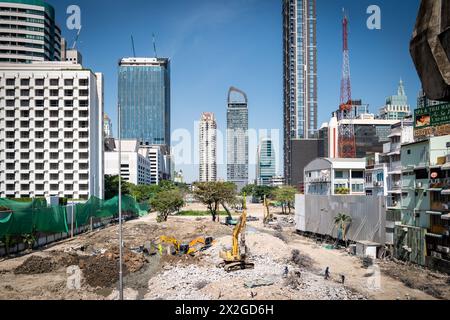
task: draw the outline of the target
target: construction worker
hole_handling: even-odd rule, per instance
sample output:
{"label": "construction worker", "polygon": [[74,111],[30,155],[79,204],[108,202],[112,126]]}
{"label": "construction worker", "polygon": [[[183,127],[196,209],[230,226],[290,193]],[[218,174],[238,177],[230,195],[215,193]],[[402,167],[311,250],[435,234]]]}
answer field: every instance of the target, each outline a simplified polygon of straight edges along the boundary
{"label": "construction worker", "polygon": [[330,278],[330,274],[329,267],[327,267],[325,271],[325,280],[328,280]]}

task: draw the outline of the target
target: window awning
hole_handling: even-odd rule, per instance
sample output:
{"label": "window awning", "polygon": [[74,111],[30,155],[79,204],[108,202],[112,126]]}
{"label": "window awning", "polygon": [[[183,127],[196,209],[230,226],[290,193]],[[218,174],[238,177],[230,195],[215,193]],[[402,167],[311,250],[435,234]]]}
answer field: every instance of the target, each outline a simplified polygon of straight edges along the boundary
{"label": "window awning", "polygon": [[401,137],[402,135],[402,133],[400,132],[395,132],[393,133],[389,135],[388,134],[388,138],[397,137]]}
{"label": "window awning", "polygon": [[397,151],[395,151],[388,153],[388,156],[399,155],[401,154],[401,151],[399,150]]}
{"label": "window awning", "polygon": [[426,211],[427,214],[434,215],[440,215],[438,216],[442,215],[442,212],[432,211]]}
{"label": "window awning", "polygon": [[442,215],[441,218],[441,219],[446,220],[450,220],[450,214],[444,214],[446,215]]}
{"label": "window awning", "polygon": [[440,188],[429,188],[428,191],[433,192],[440,192],[444,189]]}
{"label": "window awning", "polygon": [[450,195],[450,189],[444,189],[446,190],[442,190],[441,193],[443,195]]}
{"label": "window awning", "polygon": [[437,238],[443,238],[443,235],[441,235],[430,233],[428,233],[425,235],[430,237]]}

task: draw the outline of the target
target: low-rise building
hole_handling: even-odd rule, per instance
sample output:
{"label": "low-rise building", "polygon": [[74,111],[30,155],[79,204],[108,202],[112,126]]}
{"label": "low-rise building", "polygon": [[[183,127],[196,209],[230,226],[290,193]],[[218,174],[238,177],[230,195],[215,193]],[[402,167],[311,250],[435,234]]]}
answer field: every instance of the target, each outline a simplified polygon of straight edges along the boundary
{"label": "low-rise building", "polygon": [[402,145],[401,150],[402,177],[401,223],[395,226],[394,245],[394,253],[397,258],[407,260],[422,265],[436,266],[443,269],[450,270],[449,241],[448,236],[449,230],[446,218],[449,211],[445,208],[448,207],[446,194],[448,193],[446,184],[448,175],[446,158],[450,149],[450,135],[435,137],[424,140]]}
{"label": "low-rise building", "polygon": [[[151,164],[146,153],[149,151],[140,149],[140,143],[136,140],[121,140],[121,161],[120,176],[126,181],[136,185],[147,185],[151,184]],[[115,176],[119,175],[119,141],[115,139],[115,151],[105,152],[105,174]]]}
{"label": "low-rise building", "polygon": [[381,154],[378,153],[370,155],[366,158],[365,181],[365,191],[366,195],[371,196],[387,196],[388,193],[387,178],[388,169],[387,164],[382,162]]}
{"label": "low-rise building", "polygon": [[366,159],[345,159],[337,158],[333,159],[329,158],[318,158],[307,165],[304,170],[305,182],[305,194],[318,195],[365,195],[365,175]]}

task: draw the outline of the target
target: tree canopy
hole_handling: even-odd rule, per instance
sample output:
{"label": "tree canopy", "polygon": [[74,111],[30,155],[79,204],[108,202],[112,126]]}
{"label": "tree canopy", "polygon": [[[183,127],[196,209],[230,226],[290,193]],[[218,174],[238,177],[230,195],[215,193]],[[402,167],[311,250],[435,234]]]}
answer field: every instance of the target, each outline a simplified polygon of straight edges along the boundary
{"label": "tree canopy", "polygon": [[217,215],[219,209],[219,205],[222,205],[226,211],[230,214],[226,204],[234,204],[236,200],[237,192],[237,188],[235,184],[230,182],[199,182],[194,184],[194,197],[200,202],[207,206],[212,216],[213,221],[216,221]]}

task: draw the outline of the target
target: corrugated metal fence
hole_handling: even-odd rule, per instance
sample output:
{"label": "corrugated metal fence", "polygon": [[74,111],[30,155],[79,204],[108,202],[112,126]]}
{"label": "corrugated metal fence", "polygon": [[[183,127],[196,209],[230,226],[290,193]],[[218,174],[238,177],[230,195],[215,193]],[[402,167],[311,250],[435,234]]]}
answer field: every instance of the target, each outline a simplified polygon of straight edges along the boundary
{"label": "corrugated metal fence", "polygon": [[382,244],[386,243],[386,217],[385,198],[373,196],[327,196],[305,195],[296,195],[296,216],[297,230],[300,231],[323,235],[328,235],[337,238],[338,232],[333,219],[340,213],[344,213],[352,217],[352,222],[347,231],[347,239],[354,241],[370,241]]}

